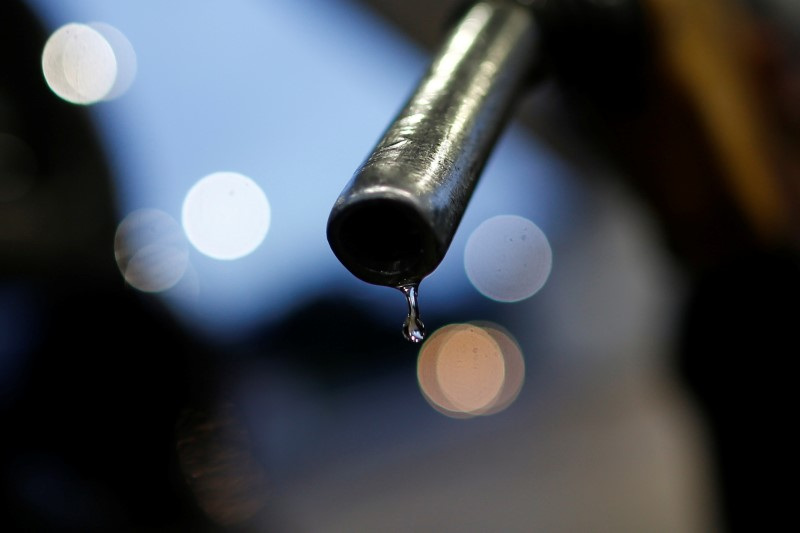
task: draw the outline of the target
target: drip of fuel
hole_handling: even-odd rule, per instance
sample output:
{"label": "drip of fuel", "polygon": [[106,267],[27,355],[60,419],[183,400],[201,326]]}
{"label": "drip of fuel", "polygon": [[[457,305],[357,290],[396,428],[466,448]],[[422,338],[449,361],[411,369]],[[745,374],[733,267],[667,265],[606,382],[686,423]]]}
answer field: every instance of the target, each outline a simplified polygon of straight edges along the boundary
{"label": "drip of fuel", "polygon": [[418,284],[409,284],[396,287],[405,295],[408,306],[408,315],[404,322],[402,332],[405,339],[413,343],[420,343],[424,339],[425,333],[425,327],[419,316],[418,297]]}

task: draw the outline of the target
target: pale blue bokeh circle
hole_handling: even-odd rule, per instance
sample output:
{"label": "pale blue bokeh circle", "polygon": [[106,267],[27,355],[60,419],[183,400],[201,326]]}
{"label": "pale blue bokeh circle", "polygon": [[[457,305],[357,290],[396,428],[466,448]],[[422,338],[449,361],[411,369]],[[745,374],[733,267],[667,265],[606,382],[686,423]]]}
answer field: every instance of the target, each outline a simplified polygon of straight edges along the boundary
{"label": "pale blue bokeh circle", "polygon": [[465,247],[464,264],[467,276],[475,288],[482,294],[490,299],[502,302],[515,302],[531,297],[543,287],[549,276],[552,265],[552,251],[547,238],[538,226],[524,217],[513,215],[499,215],[486,220],[477,227],[470,236]]}

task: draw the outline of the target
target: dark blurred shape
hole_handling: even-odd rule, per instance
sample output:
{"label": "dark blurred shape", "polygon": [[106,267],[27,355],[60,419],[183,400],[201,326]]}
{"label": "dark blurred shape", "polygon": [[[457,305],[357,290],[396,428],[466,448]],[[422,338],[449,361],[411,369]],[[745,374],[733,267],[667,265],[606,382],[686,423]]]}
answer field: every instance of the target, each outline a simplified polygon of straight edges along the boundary
{"label": "dark blurred shape", "polygon": [[[578,130],[619,168],[628,182],[654,209],[672,251],[691,276],[692,293],[686,306],[678,369],[706,418],[716,460],[726,527],[733,531],[771,530],[791,520],[790,507],[782,504],[777,473],[788,468],[793,454],[782,442],[789,436],[786,421],[793,416],[789,410],[787,362],[797,352],[800,339],[793,332],[791,308],[798,299],[798,213],[800,209],[798,151],[788,157],[785,145],[796,136],[798,103],[775,98],[779,77],[765,75],[765,62],[776,68],[781,45],[764,46],[762,21],[736,3],[722,0],[694,1],[643,0],[636,18],[648,32],[644,40],[614,24],[603,26],[602,17],[582,25],[546,41],[566,104],[582,111],[568,113]],[[567,0],[563,2],[543,2],[563,12],[581,6],[621,5],[632,2],[593,2],[589,0]],[[600,53],[587,52],[571,72],[570,50],[594,49]],[[624,40],[632,46],[639,39],[648,55],[621,51]],[[797,65],[785,62],[777,69],[784,74],[797,71]],[[606,67],[608,76],[600,84],[590,73],[600,74]],[[617,91],[622,98],[618,103],[608,97]]]}
{"label": "dark blurred shape", "polygon": [[636,0],[537,0],[531,2],[542,30],[542,57],[550,74],[557,80],[560,90],[566,94],[574,108],[571,112],[578,116],[582,114],[608,113],[628,115],[639,111],[647,96],[649,71],[649,63],[652,59],[652,44],[642,3]]}
{"label": "dark blurred shape", "polygon": [[754,37],[759,22],[732,0],[710,0],[706,2],[654,0],[573,0],[555,1],[543,0],[535,5],[543,21],[543,54],[557,82],[563,102],[562,118],[567,118],[579,134],[620,171],[654,208],[669,244],[680,260],[691,269],[702,269],[753,247],[797,246],[797,217],[792,214],[800,200],[796,189],[776,158],[775,147],[782,143],[775,116],[769,109],[773,96],[764,91],[758,56],[764,52]]}
{"label": "dark blurred shape", "polygon": [[[209,352],[185,337],[167,315],[145,302],[114,277],[90,281],[75,275],[61,275],[48,282],[29,286],[27,297],[36,300],[37,342],[20,355],[24,358],[12,394],[0,407],[4,430],[0,451],[0,490],[4,508],[4,521],[16,529],[57,531],[71,528],[46,510],[58,511],[71,500],[63,495],[79,489],[83,495],[80,506],[69,506],[73,524],[79,530],[150,528],[191,524],[199,519],[185,502],[175,454],[170,452],[178,412],[185,402],[203,401],[212,393]],[[36,480],[52,477],[65,487],[65,493],[23,489],[30,486],[31,474],[19,469],[33,456],[47,458],[35,470]]]}
{"label": "dark blurred shape", "polygon": [[199,505],[213,521],[223,526],[241,526],[253,518],[266,506],[268,495],[266,476],[262,466],[253,454],[252,443],[247,429],[236,414],[232,404],[223,404],[212,413],[188,409],[183,411],[177,427],[177,450],[183,474]]}
{"label": "dark blurred shape", "polygon": [[793,364],[798,354],[798,315],[796,311],[800,297],[800,255],[793,251],[780,253],[753,252],[709,271],[699,278],[684,317],[683,349],[680,364],[682,374],[709,421],[717,471],[719,475],[729,531],[779,531],[794,516],[793,491],[786,484],[796,462],[797,438],[792,428],[796,419],[796,375]]}
{"label": "dark blurred shape", "polygon": [[0,85],[0,150],[1,162],[0,207],[0,275],[41,275],[54,267],[90,272],[108,266],[107,244],[114,234],[114,209],[105,157],[84,110],[65,104],[48,91],[41,70],[41,54],[45,39],[43,31],[19,1],[4,2],[0,12],[0,59],[4,72]]}
{"label": "dark blurred shape", "polygon": [[[47,36],[22,1],[0,2],[0,147],[3,200],[0,211],[0,305],[10,305],[1,314],[25,323],[3,332],[13,350],[11,385],[0,396],[3,436],[0,442],[0,531],[115,531],[175,528],[201,530],[206,520],[187,503],[172,445],[177,415],[184,402],[202,401],[211,394],[209,350],[188,338],[156,300],[142,298],[123,283],[113,261],[115,218],[111,176],[101,146],[86,110],[61,101],[46,88],[41,69],[41,53]],[[19,188],[20,176],[27,180],[26,191]]]}
{"label": "dark blurred shape", "polygon": [[[415,347],[396,333],[401,324],[404,310],[402,299],[398,298],[398,319],[395,327],[387,327],[385,321],[376,320],[367,305],[347,295],[342,294],[314,299],[288,315],[279,323],[259,337],[256,342],[259,351],[292,366],[327,389],[340,389],[349,387],[356,383],[397,372],[413,376]],[[434,323],[443,317],[432,315],[430,320]]]}
{"label": "dark blurred shape", "polygon": [[368,0],[364,3],[377,10],[383,16],[397,25],[414,38],[415,41],[430,49],[440,44],[443,32],[455,21],[458,15],[462,15],[472,2],[463,0],[405,0],[401,2],[394,0]]}
{"label": "dark blurred shape", "polygon": [[31,190],[34,186],[37,166],[35,153],[25,141],[14,135],[0,131],[0,205],[18,200]]}
{"label": "dark blurred shape", "polygon": [[[557,88],[522,117],[591,179],[598,161],[620,173],[652,208],[669,247],[691,278],[692,295],[686,305],[679,368],[705,416],[715,451],[727,528],[737,531],[771,530],[794,520],[780,478],[793,462],[787,422],[795,417],[787,394],[792,388],[788,366],[800,343],[794,332],[800,236],[800,153],[796,148],[800,125],[800,64],[797,60],[797,29],[784,17],[766,18],[780,2],[717,0],[539,0],[533,3],[543,29],[543,56]],[[414,33],[409,14],[395,18]],[[418,30],[422,42],[429,42],[428,29]],[[585,162],[574,157],[589,153],[596,159]],[[393,12],[380,0],[373,0],[384,12]]]}

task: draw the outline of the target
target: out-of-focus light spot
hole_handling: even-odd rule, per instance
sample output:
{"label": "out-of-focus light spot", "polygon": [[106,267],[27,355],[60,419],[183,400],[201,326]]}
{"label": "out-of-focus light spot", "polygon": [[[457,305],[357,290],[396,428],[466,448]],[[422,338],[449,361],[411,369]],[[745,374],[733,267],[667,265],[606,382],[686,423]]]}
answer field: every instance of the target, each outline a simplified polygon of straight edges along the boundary
{"label": "out-of-focus light spot", "polygon": [[417,372],[419,384],[424,396],[433,407],[446,415],[458,418],[470,417],[455,406],[441,388],[438,373],[438,358],[451,335],[466,326],[462,324],[452,324],[443,327],[434,332],[422,346],[418,358]]}
{"label": "out-of-focus light spot", "polygon": [[113,85],[109,91],[103,98],[103,100],[109,100],[117,98],[126,92],[130,87],[135,79],[138,67],[137,57],[134,49],[132,45],[125,35],[118,29],[106,23],[100,22],[92,22],[87,25],[95,30],[103,36],[112,49],[116,60],[117,70]]}
{"label": "out-of-focus light spot", "polygon": [[261,244],[269,229],[271,217],[270,205],[266,196],[260,187],[250,178],[234,172],[217,172],[204,177],[191,188],[183,202],[182,217],[183,228],[190,242],[199,252],[216,259],[229,260],[241,258],[251,253]]}
{"label": "out-of-focus light spot", "polygon": [[522,388],[525,376],[525,365],[521,349],[517,342],[509,332],[497,324],[486,322],[474,322],[473,324],[480,327],[494,339],[503,357],[505,369],[505,379],[501,390],[495,398],[491,406],[487,407],[481,414],[487,415],[502,411],[514,402]]}
{"label": "out-of-focus light spot", "polygon": [[436,363],[436,374],[441,391],[459,411],[467,413],[477,413],[490,406],[502,388],[505,377],[505,367],[500,350],[493,338],[480,328],[468,326],[452,333],[440,350]]}
{"label": "out-of-focus light spot", "polygon": [[535,224],[526,218],[514,215],[501,215],[486,220],[472,232],[466,244],[464,262],[466,273],[470,281],[479,292],[490,299],[503,302],[516,302],[530,297],[542,288],[548,278],[552,264],[552,252],[546,236]]}
{"label": "out-of-focus light spot", "polygon": [[119,30],[105,23],[80,24],[70,23],[56,30],[47,40],[42,55],[42,68],[47,83],[56,95],[71,103],[87,105],[119,96],[131,85],[136,71],[136,57],[133,48],[127,39]]}
{"label": "out-of-focus light spot", "polygon": [[42,56],[42,67],[46,81],[55,94],[67,101],[78,104],[91,104],[102,100],[111,90],[115,82],[117,71],[117,62],[112,48],[103,35],[85,24],[70,23],[56,30],[46,42]]}
{"label": "out-of-focus light spot", "polygon": [[177,426],[177,449],[180,467],[199,505],[210,518],[225,527],[242,525],[253,517],[266,505],[268,496],[265,472],[254,454],[250,434],[231,405],[222,405],[216,414],[187,409],[182,413]]}
{"label": "out-of-focus light spot", "polygon": [[33,149],[22,139],[14,135],[0,131],[0,203],[15,201],[25,196],[33,187],[37,170],[37,161]]}
{"label": "out-of-focus light spot", "polygon": [[437,330],[421,348],[418,361],[418,380],[423,394],[432,406],[446,415],[458,418],[492,414],[501,411],[511,404],[518,394],[524,379],[524,363],[518,346],[508,333],[498,326],[492,325],[481,326],[476,324],[451,324]]}
{"label": "out-of-focus light spot", "polygon": [[141,209],[131,213],[119,224],[115,237],[115,257],[119,268],[124,278],[132,286],[144,292],[160,292],[169,289],[181,280],[188,267],[188,246],[180,227],[176,220],[164,212],[156,209]]}

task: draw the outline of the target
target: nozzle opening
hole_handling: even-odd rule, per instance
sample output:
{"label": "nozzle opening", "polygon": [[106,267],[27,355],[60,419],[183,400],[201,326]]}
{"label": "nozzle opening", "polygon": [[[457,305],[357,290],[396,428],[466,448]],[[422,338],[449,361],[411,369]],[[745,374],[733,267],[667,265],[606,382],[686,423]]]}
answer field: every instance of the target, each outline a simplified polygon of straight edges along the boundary
{"label": "nozzle opening", "polygon": [[436,266],[428,267],[433,255],[431,231],[412,206],[392,200],[375,199],[370,201],[353,204],[339,214],[329,227],[329,240],[339,260],[356,276],[371,283],[386,285],[396,285],[404,283],[418,282]]}

